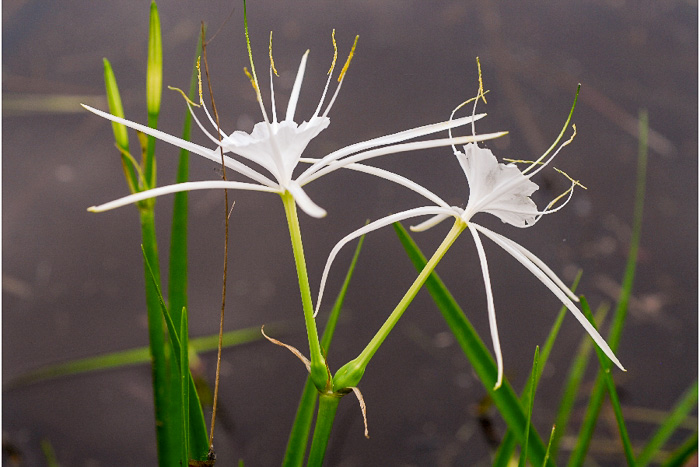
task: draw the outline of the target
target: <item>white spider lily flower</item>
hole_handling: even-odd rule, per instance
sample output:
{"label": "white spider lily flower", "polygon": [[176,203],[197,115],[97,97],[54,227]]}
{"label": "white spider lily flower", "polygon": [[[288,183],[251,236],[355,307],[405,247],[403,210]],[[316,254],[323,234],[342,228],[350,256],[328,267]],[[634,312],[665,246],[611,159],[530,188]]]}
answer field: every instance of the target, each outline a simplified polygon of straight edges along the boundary
{"label": "white spider lily flower", "polygon": [[[88,110],[111,121],[116,122],[221,164],[223,151],[223,162],[226,167],[256,183],[233,181],[201,181],[176,184],[136,193],[102,205],[89,208],[93,212],[104,211],[156,196],[183,191],[202,189],[236,189],[272,192],[280,194],[291,193],[299,207],[311,216],[319,218],[325,216],[326,211],[311,200],[302,187],[319,177],[353,162],[400,152],[465,143],[499,137],[501,133],[455,138],[438,139],[405,143],[407,141],[471,123],[485,116],[481,114],[424,126],[356,143],[335,151],[319,159],[295,179],[293,173],[310,141],[321,133],[330,123],[329,112],[338,94],[357,43],[357,37],[348,58],[338,78],[338,85],[327,106],[323,109],[335,65],[337,50],[320,100],[315,112],[308,121],[296,123],[295,116],[309,51],[303,54],[292,89],[284,120],[278,121],[273,83],[274,61],[270,60],[271,121],[263,103],[251,58],[252,76],[249,73],[264,119],[256,124],[251,132],[235,131],[228,135],[221,131],[217,132],[217,126],[203,102],[200,88],[200,101],[208,119],[214,128],[214,135],[207,131],[195,114],[189,102],[187,104],[197,124],[216,147],[211,149],[129,120],[83,105]],[[252,162],[265,169],[269,174],[264,173],[245,162]]]}
{"label": "white spider lily flower", "polygon": [[[466,145],[463,152],[454,150],[471,189],[466,208],[450,206],[433,193],[408,179],[387,177],[433,201],[436,205],[416,208],[391,215],[373,222],[346,236],[332,249],[323,272],[316,312],[318,312],[331,265],[341,248],[353,239],[398,221],[432,214],[428,220],[410,228],[415,231],[425,230],[450,217],[455,218],[469,228],[476,246],[481,266],[487,298],[487,304],[491,335],[498,367],[497,388],[501,386],[503,371],[503,361],[497,326],[494,301],[486,255],[479,234],[485,235],[506,251],[522,264],[554,294],[571,312],[606,355],[624,372],[623,367],[606,342],[575,305],[578,299],[550,268],[531,252],[515,242],[472,221],[472,217],[481,212],[490,213],[506,223],[522,228],[532,226],[544,215],[560,210],[570,199],[577,182],[573,181],[566,201],[557,208],[551,208],[552,204],[540,212],[530,196],[539,187],[530,179],[546,166],[570,140],[568,140],[544,162],[542,157],[521,172],[515,165],[499,163],[490,150],[480,148],[475,144]],[[351,163],[347,168],[381,176],[381,169]]]}

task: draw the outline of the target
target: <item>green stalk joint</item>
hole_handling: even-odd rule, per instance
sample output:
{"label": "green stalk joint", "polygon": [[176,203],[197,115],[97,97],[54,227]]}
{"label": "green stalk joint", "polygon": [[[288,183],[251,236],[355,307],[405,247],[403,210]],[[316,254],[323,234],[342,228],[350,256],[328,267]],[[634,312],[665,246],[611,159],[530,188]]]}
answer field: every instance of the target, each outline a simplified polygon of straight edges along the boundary
{"label": "green stalk joint", "polygon": [[336,392],[343,392],[349,388],[353,387],[357,387],[365,372],[366,364],[362,364],[358,359],[353,359],[338,370],[333,378],[333,390]]}

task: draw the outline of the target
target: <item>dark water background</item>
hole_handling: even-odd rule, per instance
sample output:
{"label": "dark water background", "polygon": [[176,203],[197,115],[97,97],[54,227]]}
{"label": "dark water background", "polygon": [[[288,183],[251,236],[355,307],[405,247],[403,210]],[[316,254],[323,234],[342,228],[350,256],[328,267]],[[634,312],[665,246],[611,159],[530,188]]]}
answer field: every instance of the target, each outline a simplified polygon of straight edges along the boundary
{"label": "dark water background", "polygon": [[[697,375],[697,2],[547,1],[525,4],[472,1],[249,2],[249,23],[258,68],[265,70],[269,30],[274,30],[278,106],[283,109],[302,53],[311,50],[297,115],[308,118],[316,107],[332,53],[330,34],[334,27],[342,56],[359,33],[358,50],[331,116],[331,125],[310,146],[305,155],[321,155],[350,143],[448,118],[451,109],[477,91],[476,56],[480,58],[488,94],[487,116],[477,127],[480,132],[509,130],[510,136],[487,144],[499,157],[534,158],[559,134],[579,81],[583,85],[575,119],[579,135],[555,163],[589,188],[577,192],[570,206],[528,230],[514,229],[482,214],[480,220],[532,250],[568,282],[583,267],[580,289],[595,307],[615,299],[623,272],[631,227],[637,147],[636,116],[640,108],[648,108],[652,135],[644,226],[634,296],[618,355],[629,372],[615,372],[634,444],[643,444],[655,426],[640,419],[641,409],[667,410]],[[40,366],[147,344],[138,215],[131,206],[96,216],[85,208],[127,194],[109,123],[70,104],[66,113],[29,108],[28,98],[63,94],[104,107],[101,57],[112,60],[128,118],[145,123],[145,72],[148,2],[30,1],[3,2],[3,294],[2,373],[4,382]],[[357,402],[348,398],[341,403],[330,448],[329,465],[488,465],[489,446],[475,414],[484,392],[426,292],[421,292],[372,362],[360,386],[368,406],[371,440],[364,440]],[[3,444],[20,450],[26,465],[41,465],[40,440],[50,440],[62,465],[93,466],[154,465],[155,450],[149,368],[141,366],[50,381],[3,392]],[[279,464],[305,375],[302,365],[287,352],[264,341],[224,352],[221,419],[215,441],[221,465],[232,465],[241,457],[251,466]],[[289,326],[284,341],[302,348],[306,345],[292,256],[281,204],[275,195],[233,192],[227,330],[281,321]],[[216,31],[235,6],[235,11],[207,50],[223,129],[248,129],[261,117],[242,67],[248,65],[242,26],[242,4],[227,2],[159,2],[164,42],[164,84],[187,88],[200,20]],[[416,276],[390,228],[368,236],[329,359],[332,369],[358,354]],[[312,286],[316,290],[325,258],[336,241],[366,221],[424,203],[400,187],[358,174],[333,174],[310,185],[307,192],[330,213],[323,221],[300,214]],[[515,260],[486,240],[507,374],[519,388],[527,377],[535,345],[542,345],[559,305],[556,299]],[[194,337],[217,332],[223,234],[223,193],[211,190],[190,196],[190,330]],[[437,269],[486,341],[490,343],[483,285],[475,249],[468,235],[459,240]],[[448,149],[387,157],[376,164],[426,184],[449,202],[464,205],[468,195],[462,172]],[[585,332],[568,316],[539,389],[534,418],[542,433],[548,433],[571,358]],[[604,411],[592,450],[598,462],[615,464],[622,461],[614,427]],[[176,93],[164,90],[160,129],[179,135],[185,105]],[[159,185],[173,181],[178,150],[158,143]],[[157,202],[162,267],[166,266],[171,196]],[[566,188],[565,179],[553,173],[538,180],[540,206]],[[202,180],[220,176],[212,162],[191,158],[191,179]],[[447,224],[416,237],[425,252],[433,251],[448,228]],[[351,251],[339,257],[329,290],[336,291]],[[202,356],[208,378],[213,379],[213,354]],[[503,434],[503,423],[494,416],[496,435]],[[572,423],[579,424],[582,412],[577,408]],[[193,140],[206,143],[196,127]]]}

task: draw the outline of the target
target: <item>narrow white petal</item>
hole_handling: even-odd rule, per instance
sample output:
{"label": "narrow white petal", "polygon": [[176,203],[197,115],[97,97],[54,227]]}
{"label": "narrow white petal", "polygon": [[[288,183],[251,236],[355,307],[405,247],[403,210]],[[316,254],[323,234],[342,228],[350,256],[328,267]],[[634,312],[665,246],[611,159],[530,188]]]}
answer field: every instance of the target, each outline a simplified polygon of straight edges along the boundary
{"label": "narrow white petal", "polygon": [[353,144],[337,150],[325,156],[318,164],[308,168],[297,180],[303,180],[321,168],[327,163],[344,157],[357,152],[364,151],[379,146],[393,144],[446,130],[465,125],[482,118],[487,114],[480,114],[473,117],[471,116],[461,118],[423,126],[379,137]]}
{"label": "narrow white petal", "polygon": [[118,117],[83,104],[80,104],[87,110],[111,121],[116,122],[159,139],[196,154],[209,158],[211,150],[196,144],[168,134],[159,130],[134,122]]}
{"label": "narrow white petal", "polygon": [[563,291],[574,301],[578,302],[579,298],[570,290],[546,264],[535,255],[524,247],[510,239],[489,229],[479,225],[478,227],[483,231],[487,231],[491,238],[497,237],[507,244],[521,253],[537,266]]}
{"label": "narrow white petal", "polygon": [[[353,163],[359,162],[368,159],[396,153],[426,149],[447,146],[454,144],[465,144],[470,142],[481,141],[497,138],[507,133],[504,132],[484,134],[474,136],[464,136],[451,139],[449,138],[431,140],[396,144],[366,151],[358,153],[338,161],[336,163],[317,170],[316,172],[306,177],[301,176],[296,179],[302,184],[305,184],[318,178],[328,173]],[[315,164],[311,167],[319,167],[318,164],[325,163],[324,158],[317,164]]]}
{"label": "narrow white petal", "polygon": [[95,212],[101,212],[113,209],[143,200],[177,192],[207,189],[237,189],[255,191],[271,192],[274,193],[280,191],[264,186],[248,183],[229,181],[220,181],[207,181],[185,182],[156,188],[136,193],[101,205],[88,208],[88,211]]}
{"label": "narrow white petal", "polygon": [[568,296],[541,270],[534,264],[535,263],[519,250],[511,246],[509,242],[504,242],[500,236],[493,235],[491,231],[473,223],[469,223],[469,227],[474,227],[490,238],[496,243],[509,253],[522,264],[559,298],[559,299],[572,313],[600,348],[621,370],[626,371],[603,338],[585,317]]}
{"label": "narrow white petal", "polygon": [[333,248],[330,253],[323,271],[316,308],[314,315],[315,317],[320,308],[326,283],[330,268],[335,258],[344,245],[355,239],[365,234],[396,222],[415,217],[426,215],[445,213],[445,208],[429,206],[431,207],[424,207],[416,208],[390,215],[375,221],[349,234],[339,241]]}
{"label": "narrow white petal", "polygon": [[[480,261],[484,282],[487,298],[488,315],[491,335],[492,340],[497,363],[497,381],[494,387],[494,391],[502,385],[503,371],[503,360],[498,331],[492,289],[486,256],[484,248],[476,229],[469,228],[474,239]],[[470,228],[473,224],[469,224]]]}
{"label": "narrow white petal", "polygon": [[298,100],[303,79],[308,55],[309,51],[307,50],[302,57],[295,81],[292,90],[288,104],[285,120],[290,121],[294,121],[294,117]]}
{"label": "narrow white petal", "polygon": [[[375,167],[357,163],[345,165],[344,168],[372,175],[391,181],[407,188],[423,196],[437,205],[446,208],[450,208],[449,204],[447,203],[434,193],[417,183],[407,178],[390,171]],[[338,162],[332,162],[331,165],[338,164]],[[309,162],[308,157],[304,161]]]}
{"label": "narrow white petal", "polygon": [[[196,144],[168,134],[159,130],[151,128],[141,124],[127,120],[93,108],[89,106],[80,104],[86,109],[104,118],[124,125],[135,130],[139,131],[211,160],[218,163],[222,162],[219,149],[212,150]],[[266,177],[256,171],[233,159],[227,156],[224,156],[226,166],[258,182],[271,188],[275,188],[277,185]]]}
{"label": "narrow white petal", "polygon": [[450,217],[449,215],[445,214],[439,214],[425,221],[414,226],[410,226],[410,230],[414,232],[421,232],[429,229],[437,225],[446,219]]}
{"label": "narrow white petal", "polygon": [[304,190],[295,182],[291,182],[287,188],[294,198],[298,206],[307,214],[316,218],[321,218],[326,216],[327,212],[311,200]]}

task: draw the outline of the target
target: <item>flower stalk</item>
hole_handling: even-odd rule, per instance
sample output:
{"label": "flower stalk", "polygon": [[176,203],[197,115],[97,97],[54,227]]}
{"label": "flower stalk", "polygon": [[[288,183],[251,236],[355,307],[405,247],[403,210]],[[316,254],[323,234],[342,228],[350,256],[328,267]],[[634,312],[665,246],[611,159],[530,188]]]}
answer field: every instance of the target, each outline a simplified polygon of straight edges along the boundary
{"label": "flower stalk", "polygon": [[310,356],[310,373],[313,383],[320,392],[326,392],[330,381],[328,369],[322,354],[316,325],[308,275],[302,241],[295,200],[292,194],[287,191],[281,195],[288,224],[298,278],[305,322],[309,344]]}
{"label": "flower stalk", "polygon": [[403,314],[434,269],[455,241],[468,225],[458,217],[449,232],[421,272],[382,326],[358,357],[349,362],[338,370],[333,379],[333,387],[336,392],[351,387],[356,387],[359,383],[369,362]]}

